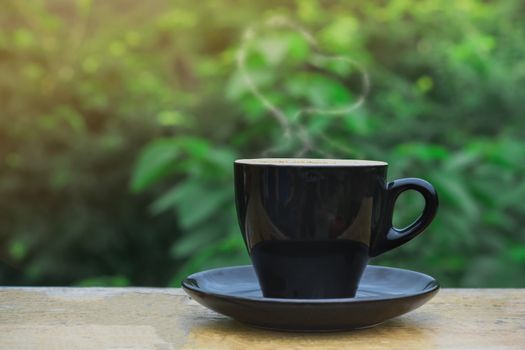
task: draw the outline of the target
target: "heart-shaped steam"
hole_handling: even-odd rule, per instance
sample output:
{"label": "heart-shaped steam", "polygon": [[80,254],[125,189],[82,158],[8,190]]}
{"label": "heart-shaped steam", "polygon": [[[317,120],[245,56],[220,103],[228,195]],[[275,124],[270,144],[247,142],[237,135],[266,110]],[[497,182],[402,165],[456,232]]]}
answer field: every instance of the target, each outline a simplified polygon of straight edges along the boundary
{"label": "heart-shaped steam", "polygon": [[[269,111],[271,116],[278,122],[282,129],[286,141],[291,142],[293,138],[298,140],[302,147],[295,156],[301,156],[307,152],[312,151],[320,153],[324,156],[330,156],[317,147],[312,136],[301,120],[308,115],[337,116],[347,115],[363,104],[370,87],[369,76],[360,64],[347,56],[337,55],[333,56],[321,53],[317,40],[303,28],[296,23],[284,17],[272,17],[261,25],[248,27],[245,31],[236,57],[238,70],[246,87],[261,104]],[[247,67],[246,61],[250,45],[257,37],[260,29],[288,30],[299,34],[313,52],[309,58],[308,68],[324,74],[331,78],[342,79],[324,68],[330,65],[344,64],[353,67],[360,75],[360,83],[359,92],[354,100],[346,105],[330,108],[307,106],[295,111],[292,115],[288,115],[273,102],[266,95],[255,82]],[[269,149],[263,152],[263,156],[273,153],[280,147]]]}

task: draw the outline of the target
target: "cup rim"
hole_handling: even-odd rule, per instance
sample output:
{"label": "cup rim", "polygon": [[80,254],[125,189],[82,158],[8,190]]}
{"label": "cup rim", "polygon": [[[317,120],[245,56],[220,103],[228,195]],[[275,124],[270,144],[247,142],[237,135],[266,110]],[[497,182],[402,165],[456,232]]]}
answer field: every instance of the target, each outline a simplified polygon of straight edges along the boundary
{"label": "cup rim", "polygon": [[363,167],[386,166],[389,164],[383,161],[355,159],[336,159],[314,158],[248,158],[246,159],[238,159],[233,162],[237,164],[259,166],[297,167]]}

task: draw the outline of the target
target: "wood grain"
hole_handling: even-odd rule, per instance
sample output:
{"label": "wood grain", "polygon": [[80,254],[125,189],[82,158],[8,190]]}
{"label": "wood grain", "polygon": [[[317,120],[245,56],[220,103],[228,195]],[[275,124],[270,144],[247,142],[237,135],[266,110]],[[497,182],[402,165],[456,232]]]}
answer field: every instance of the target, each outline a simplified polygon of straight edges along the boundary
{"label": "wood grain", "polygon": [[444,289],[429,303],[416,311],[371,329],[338,333],[310,334],[276,332],[250,328],[208,310],[194,302],[178,289],[105,288],[0,288],[0,350],[37,349],[60,349],[77,350],[110,349],[114,350],[223,349],[272,349],[374,349],[525,349],[525,290],[511,289]]}

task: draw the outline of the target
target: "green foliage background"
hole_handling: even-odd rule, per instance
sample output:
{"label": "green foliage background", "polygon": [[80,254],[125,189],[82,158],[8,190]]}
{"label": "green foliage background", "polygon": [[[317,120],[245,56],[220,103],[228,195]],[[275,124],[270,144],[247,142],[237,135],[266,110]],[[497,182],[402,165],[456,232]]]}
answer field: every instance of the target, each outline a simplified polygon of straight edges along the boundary
{"label": "green foliage background", "polygon": [[[436,186],[442,203],[438,217],[425,234],[401,248],[377,258],[374,263],[415,269],[434,275],[447,287],[525,287],[525,120],[523,104],[525,100],[525,5],[519,0],[491,2],[471,0],[311,1],[235,1],[231,0],[171,1],[22,1],[10,0],[0,3],[0,283],[6,285],[136,285],[177,286],[183,276],[201,269],[249,262],[237,226],[233,203],[232,162],[235,158],[260,156],[266,151],[273,156],[295,156],[304,146],[304,134],[312,145],[303,151],[304,155],[388,160],[390,179],[409,176],[426,178]],[[243,32],[254,23],[260,30],[246,44],[246,72],[266,99],[284,113],[293,132],[286,138],[276,118],[250,90],[236,63]],[[315,110],[346,106],[358,101],[362,77],[355,65],[332,61],[318,62],[319,54],[349,56],[363,67],[372,83],[363,106],[348,113],[329,115]],[[402,226],[419,214],[421,199],[409,193],[399,200],[395,222]],[[312,47],[297,31],[263,26],[274,18],[285,18],[300,24],[314,35],[320,47]],[[308,105],[312,112],[297,113]]]}

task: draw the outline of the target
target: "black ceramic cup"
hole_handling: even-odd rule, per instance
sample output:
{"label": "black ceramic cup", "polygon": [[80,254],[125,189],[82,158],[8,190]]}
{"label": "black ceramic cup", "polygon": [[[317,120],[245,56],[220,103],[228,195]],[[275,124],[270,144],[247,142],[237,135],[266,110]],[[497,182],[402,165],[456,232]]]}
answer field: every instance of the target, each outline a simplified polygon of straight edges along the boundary
{"label": "black ceramic cup", "polygon": [[[424,180],[413,178],[400,179],[386,184],[387,163],[379,161],[316,159],[291,159],[250,159],[236,160],[234,164],[236,205],[241,231],[256,272],[264,296],[276,298],[343,298],[354,297],[362,274],[370,258],[399,246],[421,233],[432,222],[438,207],[438,197],[432,185]],[[415,190],[423,196],[425,203],[421,216],[407,227],[400,229],[392,226],[392,217],[396,198],[405,190]]]}

